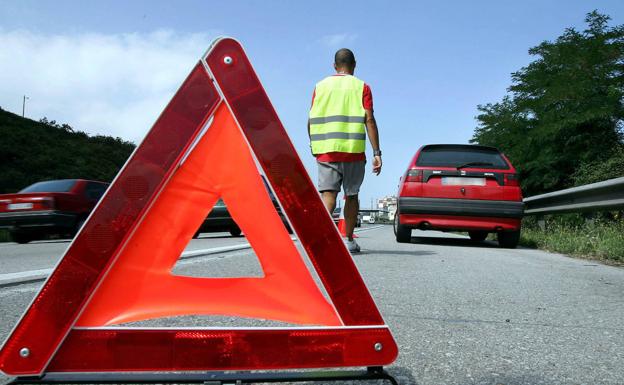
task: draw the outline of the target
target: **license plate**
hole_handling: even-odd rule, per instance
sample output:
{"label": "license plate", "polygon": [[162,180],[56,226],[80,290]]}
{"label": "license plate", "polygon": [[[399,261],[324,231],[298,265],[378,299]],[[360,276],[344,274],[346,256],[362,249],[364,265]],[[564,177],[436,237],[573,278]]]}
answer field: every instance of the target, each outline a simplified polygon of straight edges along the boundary
{"label": "license plate", "polygon": [[20,210],[31,209],[33,208],[33,204],[31,203],[15,203],[11,204],[8,204],[8,210]]}
{"label": "license plate", "polygon": [[471,177],[442,177],[442,185],[459,185],[480,186],[485,186],[486,182],[485,178]]}

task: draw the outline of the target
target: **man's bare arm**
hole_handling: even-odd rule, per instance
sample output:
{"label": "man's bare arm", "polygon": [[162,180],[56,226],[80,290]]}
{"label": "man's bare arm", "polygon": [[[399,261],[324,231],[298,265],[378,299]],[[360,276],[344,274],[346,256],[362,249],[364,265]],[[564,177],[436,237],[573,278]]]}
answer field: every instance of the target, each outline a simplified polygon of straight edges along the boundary
{"label": "man's bare arm", "polygon": [[[379,137],[378,130],[375,118],[372,110],[368,109],[365,109],[366,125],[368,137],[372,147],[373,151],[380,150],[379,141]],[[373,168],[373,173],[380,175],[382,165],[381,156],[374,156],[372,164]]]}

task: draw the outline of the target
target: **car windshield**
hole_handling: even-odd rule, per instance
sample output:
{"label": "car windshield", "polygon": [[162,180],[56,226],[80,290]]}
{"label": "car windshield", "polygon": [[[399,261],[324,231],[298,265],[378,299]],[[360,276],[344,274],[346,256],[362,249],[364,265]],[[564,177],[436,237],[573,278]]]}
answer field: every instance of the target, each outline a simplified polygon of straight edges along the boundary
{"label": "car windshield", "polygon": [[416,163],[417,166],[430,167],[475,167],[499,169],[507,169],[510,167],[500,153],[494,149],[490,149],[481,147],[461,146],[428,146],[422,149]]}
{"label": "car windshield", "polygon": [[20,191],[20,193],[48,192],[68,192],[72,189],[76,182],[76,180],[54,180],[48,181],[40,182],[33,184]]}

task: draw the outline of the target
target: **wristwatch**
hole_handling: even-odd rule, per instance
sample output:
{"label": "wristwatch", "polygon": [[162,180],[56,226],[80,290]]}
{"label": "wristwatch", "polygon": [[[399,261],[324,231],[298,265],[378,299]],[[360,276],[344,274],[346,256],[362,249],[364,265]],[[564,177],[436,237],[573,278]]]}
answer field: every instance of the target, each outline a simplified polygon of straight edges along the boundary
{"label": "wristwatch", "polygon": [[381,150],[374,150],[373,153],[374,156],[381,156],[382,154]]}

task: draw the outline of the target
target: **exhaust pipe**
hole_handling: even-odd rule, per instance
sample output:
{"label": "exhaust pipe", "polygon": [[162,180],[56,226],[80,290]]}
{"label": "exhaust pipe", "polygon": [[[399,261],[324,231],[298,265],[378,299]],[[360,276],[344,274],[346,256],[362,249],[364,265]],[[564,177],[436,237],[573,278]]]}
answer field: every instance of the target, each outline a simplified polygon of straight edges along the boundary
{"label": "exhaust pipe", "polygon": [[427,230],[431,228],[431,224],[428,222],[422,222],[421,224],[420,222],[419,229],[423,230]]}

